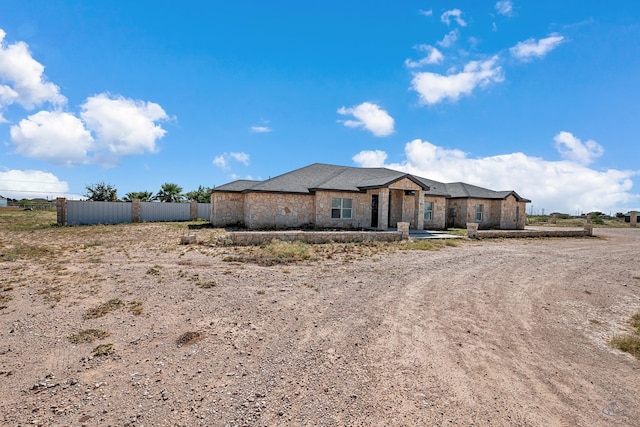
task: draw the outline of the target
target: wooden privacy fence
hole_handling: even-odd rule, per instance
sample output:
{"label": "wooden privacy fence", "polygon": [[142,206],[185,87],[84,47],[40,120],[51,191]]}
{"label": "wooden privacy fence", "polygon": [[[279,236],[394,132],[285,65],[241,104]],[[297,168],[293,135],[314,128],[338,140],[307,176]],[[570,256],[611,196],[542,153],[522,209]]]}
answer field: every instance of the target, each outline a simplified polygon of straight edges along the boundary
{"label": "wooden privacy fence", "polygon": [[195,202],[185,203],[142,202],[136,199],[132,202],[101,202],[68,200],[59,197],[56,202],[57,212],[57,225],[82,225],[111,224],[141,222],[186,221],[201,219],[210,220],[211,203],[199,203]]}

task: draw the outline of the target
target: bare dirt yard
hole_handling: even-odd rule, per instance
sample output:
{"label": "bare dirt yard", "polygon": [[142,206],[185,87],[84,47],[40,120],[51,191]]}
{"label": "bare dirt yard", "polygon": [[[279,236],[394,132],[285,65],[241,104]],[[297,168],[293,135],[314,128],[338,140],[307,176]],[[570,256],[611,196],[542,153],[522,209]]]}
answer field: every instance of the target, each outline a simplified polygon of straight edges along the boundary
{"label": "bare dirt yard", "polygon": [[[56,217],[39,218],[36,212],[16,212],[0,221],[0,424],[60,426],[432,426],[640,426],[640,361],[608,345],[611,338],[630,330],[629,318],[640,311],[640,229],[595,228],[595,237],[575,238],[468,240],[436,244],[436,250],[416,250],[426,243],[293,245],[281,248],[240,248],[215,245],[215,229],[188,230],[184,223],[75,227],[50,226]],[[196,234],[197,244],[180,245],[180,236],[188,232]]]}

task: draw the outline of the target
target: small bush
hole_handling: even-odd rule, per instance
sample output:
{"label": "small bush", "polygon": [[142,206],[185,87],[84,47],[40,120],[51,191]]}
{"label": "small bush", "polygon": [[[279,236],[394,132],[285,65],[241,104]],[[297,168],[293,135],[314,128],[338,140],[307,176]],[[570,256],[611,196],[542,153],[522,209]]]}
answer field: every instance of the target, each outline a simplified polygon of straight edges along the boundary
{"label": "small bush", "polygon": [[200,332],[195,332],[191,331],[183,334],[175,341],[178,346],[193,344],[200,341],[205,337],[204,333]]}
{"label": "small bush", "polygon": [[636,334],[626,334],[613,337],[610,341],[610,344],[615,348],[625,352],[628,352],[639,360],[640,360],[640,335]]}
{"label": "small bush", "polygon": [[112,343],[108,343],[106,344],[101,344],[94,348],[93,353],[92,351],[93,356],[98,357],[102,357],[110,355],[116,352],[115,351],[115,350]]}

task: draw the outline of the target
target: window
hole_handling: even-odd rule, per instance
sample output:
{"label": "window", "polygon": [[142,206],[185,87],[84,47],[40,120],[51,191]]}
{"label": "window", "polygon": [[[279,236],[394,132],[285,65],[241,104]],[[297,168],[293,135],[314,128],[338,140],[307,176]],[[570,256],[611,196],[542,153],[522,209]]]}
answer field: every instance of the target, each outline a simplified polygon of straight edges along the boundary
{"label": "window", "polygon": [[483,204],[477,204],[476,207],[476,219],[475,217],[476,222],[482,222],[483,218]]}
{"label": "window", "polygon": [[432,221],[433,217],[433,202],[428,201],[424,201],[424,220],[427,221]]}
{"label": "window", "polygon": [[332,198],[331,218],[336,219],[352,219],[352,199],[344,198]]}

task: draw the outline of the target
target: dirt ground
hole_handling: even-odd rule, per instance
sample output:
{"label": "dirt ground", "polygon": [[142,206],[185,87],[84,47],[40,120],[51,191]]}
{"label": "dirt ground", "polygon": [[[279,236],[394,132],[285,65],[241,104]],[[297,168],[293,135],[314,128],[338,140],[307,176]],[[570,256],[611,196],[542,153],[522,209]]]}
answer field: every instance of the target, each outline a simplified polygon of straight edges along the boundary
{"label": "dirt ground", "polygon": [[[413,426],[640,426],[640,361],[607,345],[610,338],[627,330],[629,317],[640,310],[640,229],[596,229],[593,238],[505,239],[461,242],[435,251],[405,250],[399,245],[321,245],[311,248],[312,258],[291,264],[264,265],[235,257],[258,249],[211,246],[212,229],[194,230],[199,244],[179,245],[187,225],[145,224],[1,231],[0,254],[0,424],[62,426]],[[80,342],[79,333],[95,330],[109,334],[90,342]]]}

